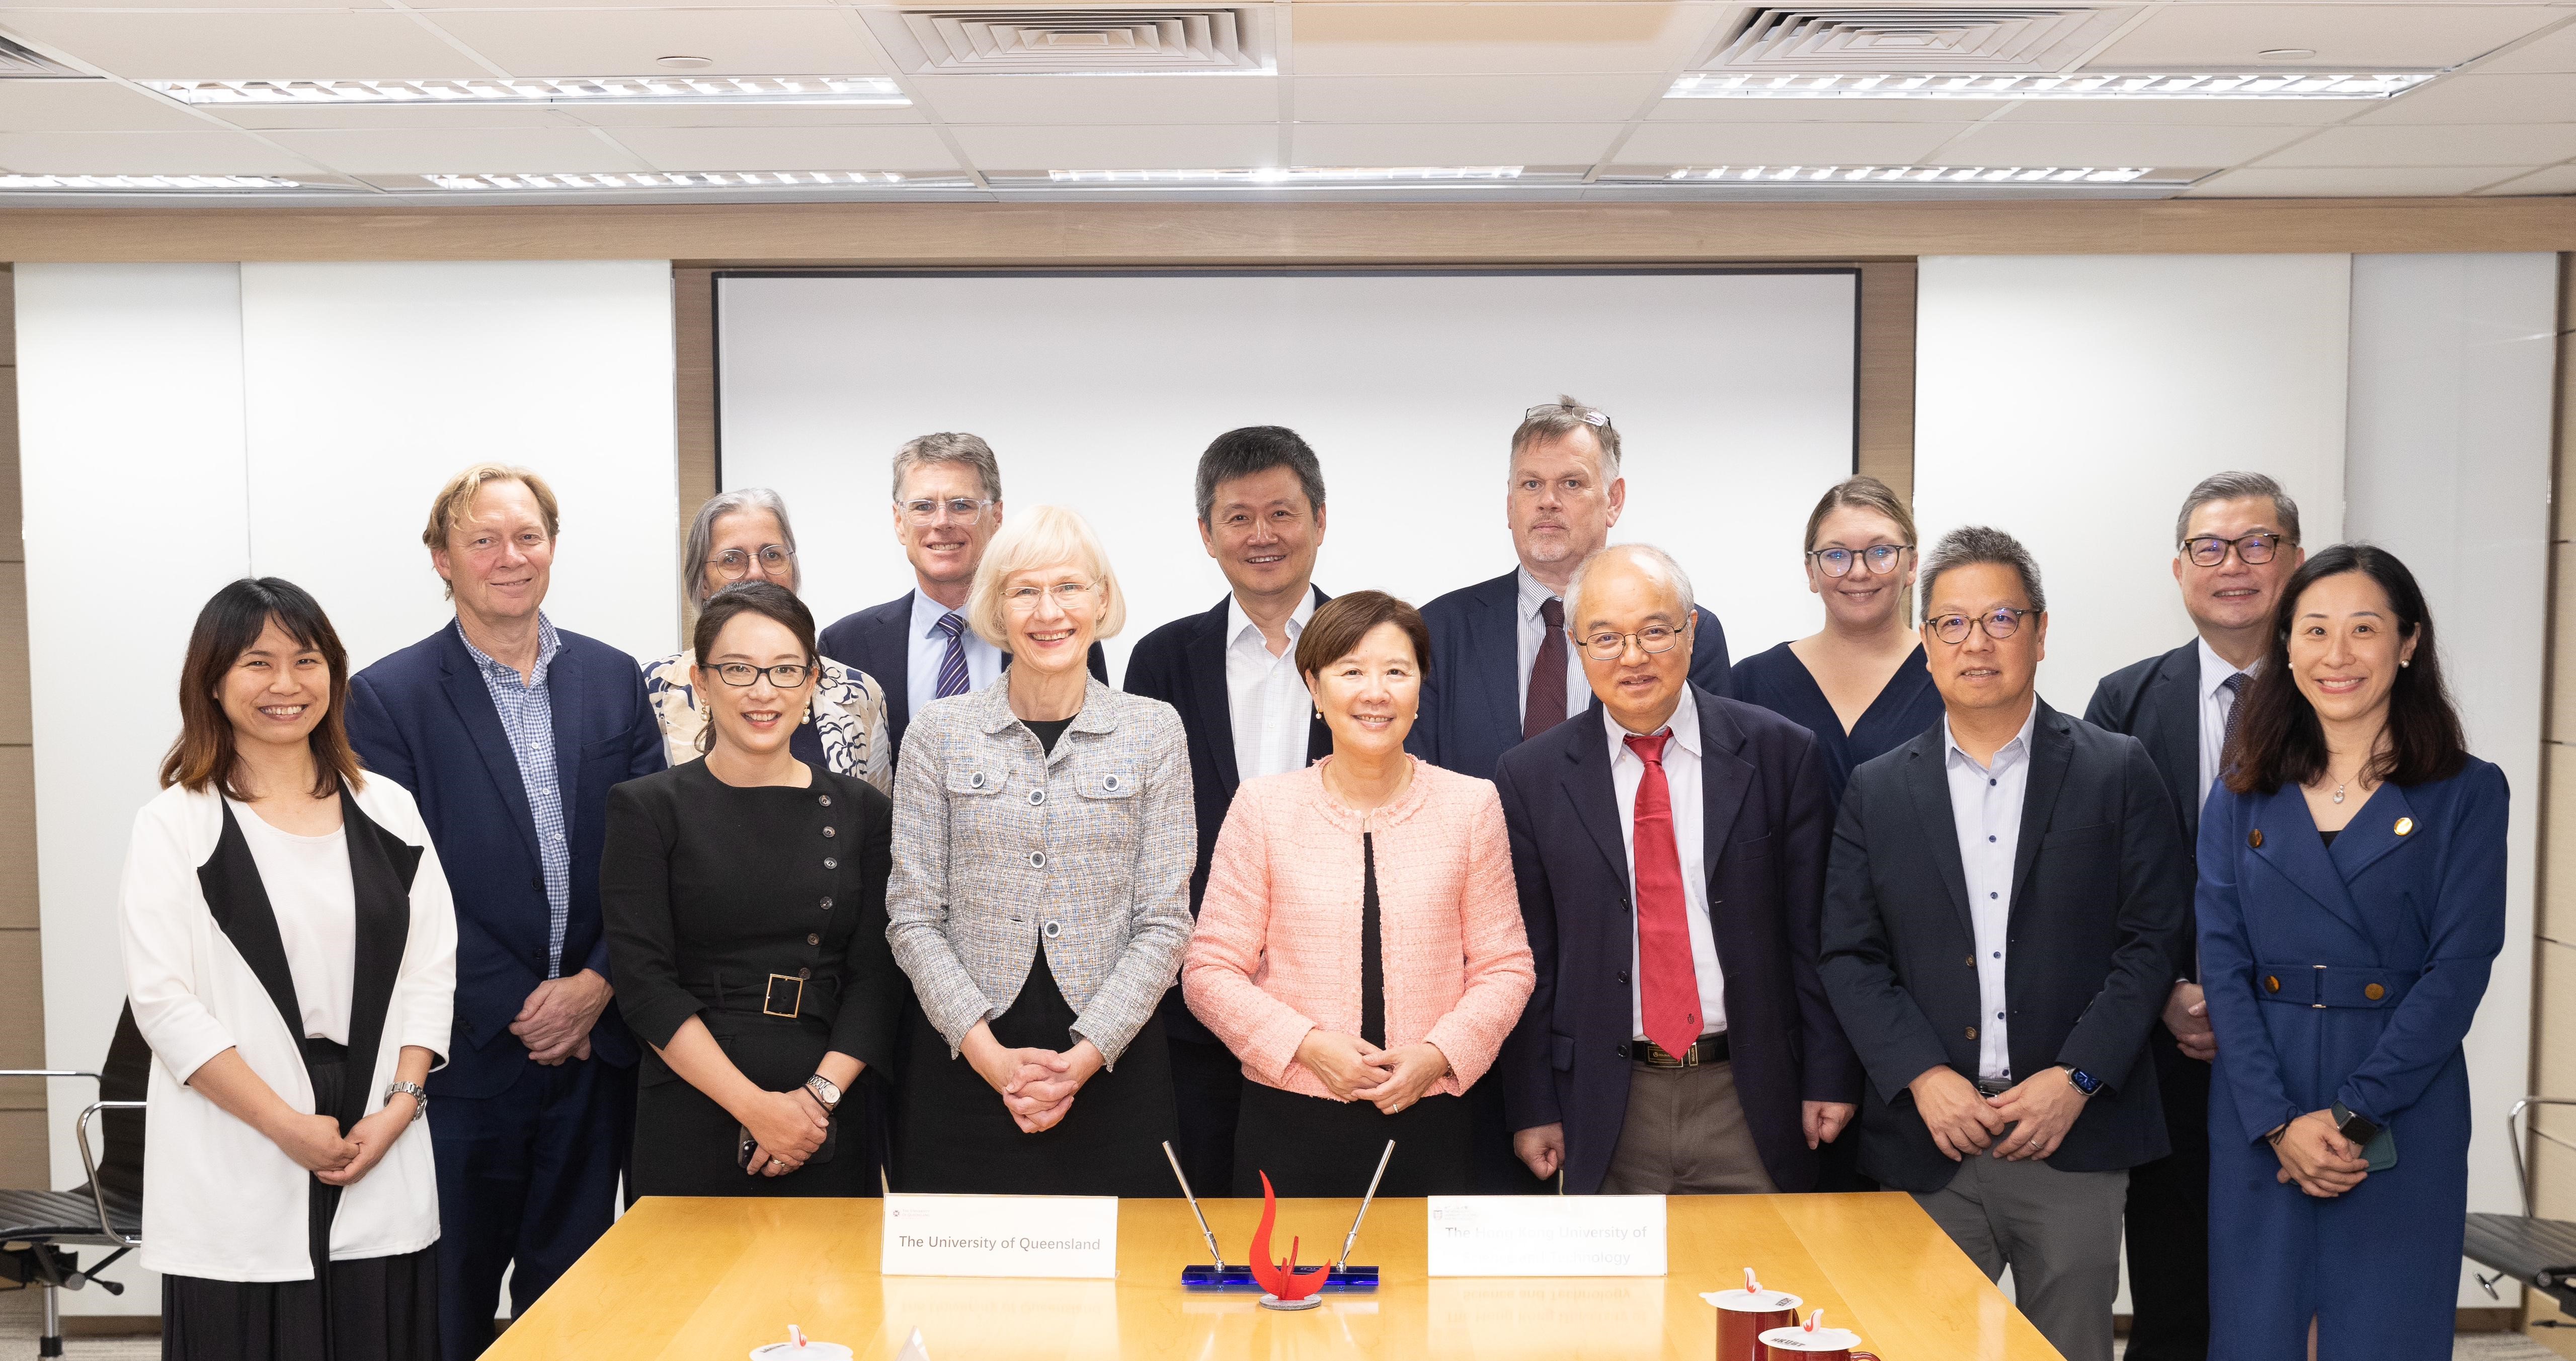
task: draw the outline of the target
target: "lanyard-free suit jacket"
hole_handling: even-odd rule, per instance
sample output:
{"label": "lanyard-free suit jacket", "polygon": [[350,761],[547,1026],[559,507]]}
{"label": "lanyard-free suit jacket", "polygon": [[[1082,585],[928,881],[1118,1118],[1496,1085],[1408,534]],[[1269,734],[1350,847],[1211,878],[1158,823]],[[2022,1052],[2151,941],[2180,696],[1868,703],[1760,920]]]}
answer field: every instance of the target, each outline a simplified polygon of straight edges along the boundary
{"label": "lanyard-free suit jacket", "polygon": [[[1770,712],[1691,688],[1684,701],[1697,704],[1702,738],[1703,857],[1737,1093],[1765,1168],[1784,1193],[1814,1188],[1817,1163],[1802,1133],[1802,1101],[1858,1101],[1862,1076],[1817,976],[1818,914],[1831,814],[1820,756],[1809,731]],[[1636,930],[1625,840],[1611,770],[1604,711],[1597,706],[1505,754],[1495,777],[1511,840],[1514,870],[1536,975],[1534,990],[1500,1062],[1509,1125],[1516,1130],[1558,1123],[1565,1125],[1567,1190],[1597,1192],[1619,1141],[1630,1084]]]}
{"label": "lanyard-free suit jacket", "polygon": [[2140,740],[2176,802],[2184,831],[2186,854],[2195,845],[2202,808],[2196,794],[2200,784],[2200,734],[2201,710],[2199,645],[2196,641],[2120,669],[2101,679],[2084,715],[2086,721],[2111,732],[2127,734]]}
{"label": "lanyard-free suit jacket", "polygon": [[[550,920],[535,825],[518,764],[490,693],[453,622],[429,637],[384,658],[351,678],[348,733],[365,766],[412,791],[452,885],[458,928],[454,1031],[449,1064],[432,1076],[432,1094],[489,1098],[508,1088],[528,1068],[527,1050],[508,1029],[530,994],[547,975]],[[560,645],[549,672],[555,758],[571,864],[568,919],[560,966],[566,976],[585,968],[611,976],[598,896],[608,788],[666,767],[661,735],[638,664],[622,650],[558,629]],[[636,1045],[612,1003],[590,1032],[594,1056],[618,1068],[636,1063]]]}
{"label": "lanyard-free suit jacket", "polygon": [[[1406,743],[1409,751],[1438,766],[1478,778],[1493,779],[1502,754],[1521,742],[1523,692],[1519,669],[1518,575],[1516,571],[1442,595],[1421,608],[1432,641],[1431,658],[1421,686],[1418,716]],[[1731,695],[1730,662],[1723,628],[1710,610],[1697,608],[1689,682],[1709,695]]]}
{"label": "lanyard-free suit jacket", "polygon": [[[2143,745],[2055,711],[2038,703],[2009,904],[2006,956],[2010,1071],[2017,1081],[2062,1064],[2082,1069],[2102,1082],[2048,1163],[2064,1171],[2117,1171],[2163,1156],[2169,1149],[2153,1064],[2140,1061],[2172,981],[2186,921],[2190,881],[2172,803]],[[1915,1106],[1908,1084],[1932,1067],[1947,1066],[1973,1081],[1979,1072],[1980,964],[1946,773],[1946,724],[1855,770],[1839,813],[1825,898],[1822,973],[1834,1005],[1869,1074],[1873,1098],[1861,1103],[1861,1170],[1891,1188],[1926,1193],[1946,1186],[1958,1167],[1938,1149]]]}

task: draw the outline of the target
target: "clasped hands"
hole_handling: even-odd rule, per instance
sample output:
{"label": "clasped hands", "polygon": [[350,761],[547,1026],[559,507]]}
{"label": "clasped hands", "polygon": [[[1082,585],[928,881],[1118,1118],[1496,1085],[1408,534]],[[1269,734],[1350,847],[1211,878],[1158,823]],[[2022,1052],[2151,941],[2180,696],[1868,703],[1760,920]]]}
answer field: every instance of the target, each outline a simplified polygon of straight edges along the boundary
{"label": "clasped hands", "polygon": [[413,1122],[415,1099],[407,1093],[394,1093],[377,1112],[362,1118],[342,1137],[336,1117],[326,1114],[292,1113],[269,1135],[291,1158],[325,1184],[342,1188],[356,1184],[380,1163],[400,1135]]}
{"label": "clasped hands", "polygon": [[1067,1050],[1004,1047],[992,1034],[988,1023],[979,1022],[966,1036],[960,1050],[977,1072],[1002,1098],[1006,1108],[1022,1133],[1040,1133],[1062,1122],[1083,1085],[1106,1066],[1105,1056],[1089,1039],[1080,1039]]}
{"label": "clasped hands", "polygon": [[740,1119],[755,1143],[745,1168],[747,1174],[773,1177],[782,1176],[800,1169],[821,1146],[829,1131],[829,1114],[810,1090],[800,1087],[791,1091],[762,1091],[749,1102]]}
{"label": "clasped hands", "polygon": [[1918,1111],[1941,1151],[1954,1162],[1992,1149],[1994,1157],[2006,1160],[2044,1159],[2054,1154],[2088,1099],[2064,1069],[2052,1066],[1993,1097],[1984,1096],[1970,1080],[1944,1065],[1928,1069],[1909,1084]]}
{"label": "clasped hands", "polygon": [[2367,1161],[2360,1146],[2343,1136],[2330,1110],[2319,1110],[2297,1117],[2281,1128],[2272,1146],[2281,1165],[2276,1172],[2276,1183],[2297,1185],[2308,1196],[2332,1199],[2357,1187],[2367,1177]]}
{"label": "clasped hands", "polygon": [[591,1055],[590,1032],[614,994],[609,982],[595,971],[583,969],[575,973],[542,981],[529,995],[508,1029],[527,1047],[531,1061],[555,1067],[570,1059],[588,1059]]}
{"label": "clasped hands", "polygon": [[1426,1041],[1385,1050],[1361,1037],[1317,1028],[1308,1031],[1298,1044],[1295,1059],[1315,1074],[1337,1101],[1367,1100],[1385,1114],[1393,1115],[1417,1103],[1451,1068],[1439,1047]]}

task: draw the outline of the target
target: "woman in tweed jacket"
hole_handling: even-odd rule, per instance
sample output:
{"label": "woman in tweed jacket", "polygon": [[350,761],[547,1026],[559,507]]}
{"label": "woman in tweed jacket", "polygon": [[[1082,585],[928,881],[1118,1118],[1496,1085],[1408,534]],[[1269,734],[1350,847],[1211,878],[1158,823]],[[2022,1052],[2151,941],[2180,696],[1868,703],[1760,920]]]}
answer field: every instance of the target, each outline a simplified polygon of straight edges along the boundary
{"label": "woman in tweed jacket", "polygon": [[1196,838],[1184,728],[1170,705],[1108,689],[1086,673],[1091,644],[1118,631],[1126,610],[1106,556],[1080,516],[1059,507],[1038,507],[1002,528],[979,565],[966,611],[972,628],[1013,658],[1001,678],[982,690],[925,705],[910,723],[898,765],[888,938],[919,999],[899,1079],[892,1177],[914,1192],[1168,1195],[1160,1146],[1177,1124],[1168,1055],[1155,1007],[1173,981],[1190,932],[1188,891]]}

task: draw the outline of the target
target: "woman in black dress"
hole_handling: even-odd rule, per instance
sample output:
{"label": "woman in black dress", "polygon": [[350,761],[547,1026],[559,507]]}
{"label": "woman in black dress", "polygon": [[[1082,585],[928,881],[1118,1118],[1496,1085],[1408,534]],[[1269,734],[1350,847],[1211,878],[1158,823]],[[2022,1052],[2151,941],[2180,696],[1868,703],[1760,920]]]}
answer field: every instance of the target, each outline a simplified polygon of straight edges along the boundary
{"label": "woman in black dress", "polygon": [[812,617],[786,589],[764,581],[732,587],[710,598],[694,629],[695,690],[713,714],[702,740],[706,757],[612,789],[601,873],[602,901],[619,1004],[628,1024],[653,1047],[640,1071],[629,1201],[648,1195],[865,1196],[879,1193],[870,1089],[893,1050],[902,991],[884,936],[891,801],[863,780],[807,765],[788,746],[819,673]]}

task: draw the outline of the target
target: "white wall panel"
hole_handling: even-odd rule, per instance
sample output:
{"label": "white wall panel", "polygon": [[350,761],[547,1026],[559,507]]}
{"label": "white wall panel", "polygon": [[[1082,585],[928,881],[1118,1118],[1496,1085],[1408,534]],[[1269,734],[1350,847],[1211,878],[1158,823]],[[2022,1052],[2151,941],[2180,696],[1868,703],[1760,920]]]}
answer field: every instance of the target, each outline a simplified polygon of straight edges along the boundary
{"label": "white wall panel", "polygon": [[[2373,540],[2405,561],[2427,595],[2444,668],[2476,754],[2501,766],[2511,785],[2505,941],[2467,1045],[2474,1118],[2470,1163],[2470,1208],[2513,1213],[2520,1203],[2501,1119],[2528,1082],[2545,657],[2557,259],[2548,255],[2358,255],[2353,262],[2347,529],[2352,538]],[[2465,1263],[2458,1301],[2465,1308],[2496,1303],[2468,1280]]]}
{"label": "white wall panel", "polygon": [[996,448],[1009,507],[1062,502],[1083,512],[1102,536],[1131,597],[1128,633],[1108,645],[1115,679],[1134,640],[1163,621],[1207,609],[1227,588],[1197,538],[1192,487],[1197,456],[1222,430],[1258,422],[1293,426],[1318,450],[1327,482],[1329,523],[1317,581],[1328,592],[1381,587],[1416,602],[1510,569],[1515,560],[1503,514],[1509,437],[1526,407],[1565,392],[1610,411],[1622,433],[1628,508],[1613,538],[1659,543],[1683,560],[1738,656],[1814,631],[1820,615],[1800,576],[1798,531],[1819,492],[1852,469],[1855,287],[1851,274],[1268,274],[759,278],[724,279],[719,310],[724,486],[773,486],[795,513],[807,598],[823,621],[908,591],[913,579],[890,529],[888,466],[903,440],[933,430],[974,430]]}

